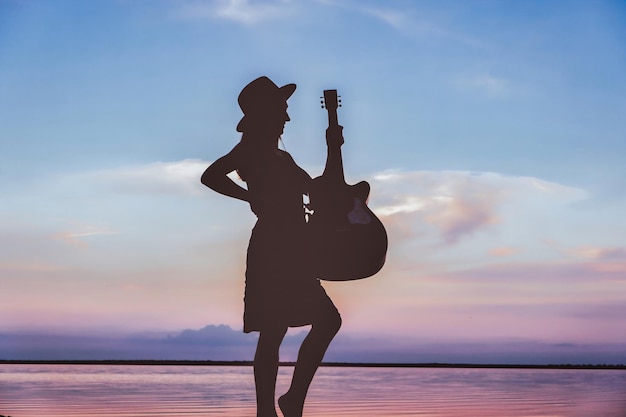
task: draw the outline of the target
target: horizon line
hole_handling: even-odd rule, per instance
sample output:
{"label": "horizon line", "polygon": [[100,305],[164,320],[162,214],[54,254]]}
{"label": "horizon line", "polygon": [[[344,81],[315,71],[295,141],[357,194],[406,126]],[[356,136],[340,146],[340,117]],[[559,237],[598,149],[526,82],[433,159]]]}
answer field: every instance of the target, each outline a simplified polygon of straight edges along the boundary
{"label": "horizon line", "polygon": [[[444,363],[432,362],[428,363],[380,362],[322,362],[321,366],[328,367],[358,367],[381,368],[474,368],[497,369],[603,369],[626,370],[626,364],[549,364],[545,365],[535,364],[490,364],[468,363]],[[135,365],[162,366],[253,366],[253,361],[248,360],[234,361],[206,360],[83,360],[16,360],[0,359],[0,365],[14,364],[35,365]],[[296,366],[294,361],[279,362],[279,366]]]}

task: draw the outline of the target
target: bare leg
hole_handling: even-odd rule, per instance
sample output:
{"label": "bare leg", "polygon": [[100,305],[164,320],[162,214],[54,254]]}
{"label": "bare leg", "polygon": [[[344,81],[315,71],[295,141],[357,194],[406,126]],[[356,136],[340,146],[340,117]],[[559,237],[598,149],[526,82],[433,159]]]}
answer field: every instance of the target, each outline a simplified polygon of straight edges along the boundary
{"label": "bare leg", "polygon": [[331,341],[338,331],[341,325],[341,319],[338,312],[322,320],[318,323],[314,323],[309,333],[302,343],[298,356],[291,384],[287,393],[280,397],[278,401],[281,411],[285,417],[302,417],[304,402],[311,382]]}
{"label": "bare leg", "polygon": [[266,329],[260,332],[254,359],[254,372],[256,392],[257,408],[257,417],[277,417],[275,406],[275,390],[279,361],[279,348],[288,328]]}

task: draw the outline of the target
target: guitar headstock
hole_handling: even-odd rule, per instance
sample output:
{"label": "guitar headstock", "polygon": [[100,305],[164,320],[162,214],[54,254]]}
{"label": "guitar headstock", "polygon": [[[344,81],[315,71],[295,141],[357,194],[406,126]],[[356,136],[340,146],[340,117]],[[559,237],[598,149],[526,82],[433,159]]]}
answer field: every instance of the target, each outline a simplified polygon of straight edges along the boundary
{"label": "guitar headstock", "polygon": [[337,94],[337,90],[324,90],[323,95],[321,98],[321,107],[329,110],[330,111],[335,111],[339,107],[341,107],[341,98]]}

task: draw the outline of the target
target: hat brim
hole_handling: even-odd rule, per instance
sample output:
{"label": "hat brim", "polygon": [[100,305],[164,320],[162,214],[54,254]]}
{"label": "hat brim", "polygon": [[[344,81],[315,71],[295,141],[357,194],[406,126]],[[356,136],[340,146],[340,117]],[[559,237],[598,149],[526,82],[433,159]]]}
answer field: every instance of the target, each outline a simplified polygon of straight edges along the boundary
{"label": "hat brim", "polygon": [[281,97],[282,97],[286,100],[295,92],[296,88],[296,84],[291,83],[283,86],[279,88],[280,94],[281,92]]}
{"label": "hat brim", "polygon": [[[281,99],[283,99],[285,102],[292,96],[296,89],[297,85],[292,83],[283,86],[278,89],[278,93]],[[236,128],[236,132],[243,132],[247,123],[250,118],[244,115],[239,122]]]}

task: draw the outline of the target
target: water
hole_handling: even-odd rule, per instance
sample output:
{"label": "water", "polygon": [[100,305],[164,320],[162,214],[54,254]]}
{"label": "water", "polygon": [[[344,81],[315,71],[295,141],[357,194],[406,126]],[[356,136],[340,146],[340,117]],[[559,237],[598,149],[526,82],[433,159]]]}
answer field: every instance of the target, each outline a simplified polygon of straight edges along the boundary
{"label": "water", "polygon": [[[435,368],[341,368],[321,367],[314,380],[305,409],[304,416],[369,417],[421,416],[426,417],[626,417],[626,371],[612,370],[449,369]],[[0,414],[21,417],[114,416],[119,417],[188,416],[255,417],[253,377],[251,367],[207,366],[46,365],[0,365]],[[279,374],[277,393],[286,391],[293,367],[282,367]]]}

